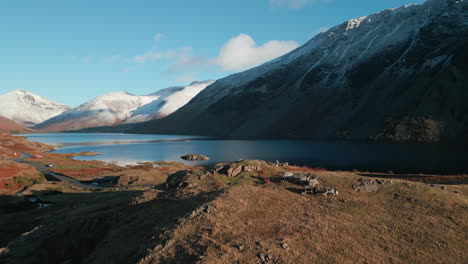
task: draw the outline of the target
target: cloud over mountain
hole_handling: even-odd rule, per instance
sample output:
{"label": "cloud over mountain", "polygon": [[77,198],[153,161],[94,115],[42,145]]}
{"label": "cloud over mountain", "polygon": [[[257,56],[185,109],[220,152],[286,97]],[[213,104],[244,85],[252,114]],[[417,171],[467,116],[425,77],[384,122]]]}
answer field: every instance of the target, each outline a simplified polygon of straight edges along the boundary
{"label": "cloud over mountain", "polygon": [[224,71],[239,71],[248,69],[262,64],[266,62],[281,56],[299,47],[299,44],[295,41],[288,41],[272,40],[260,46],[258,46],[252,37],[246,34],[241,34],[233,38],[223,45],[218,56],[214,61],[215,64],[220,66]]}

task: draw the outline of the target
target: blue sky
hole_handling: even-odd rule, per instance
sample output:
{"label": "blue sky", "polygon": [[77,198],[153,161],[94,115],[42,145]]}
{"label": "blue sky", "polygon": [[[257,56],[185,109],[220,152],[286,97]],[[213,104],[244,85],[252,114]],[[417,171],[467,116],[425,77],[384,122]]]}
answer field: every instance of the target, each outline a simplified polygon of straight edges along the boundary
{"label": "blue sky", "polygon": [[151,93],[166,87],[186,84],[194,80],[218,79],[256,65],[285,53],[306,42],[320,31],[356,17],[364,16],[386,9],[412,3],[423,3],[423,0],[201,0],[135,0],[82,0],[78,1],[64,0],[16,0],[0,2],[0,94],[16,89],[24,89],[74,107],[101,94],[114,91],[126,91],[139,95]]}

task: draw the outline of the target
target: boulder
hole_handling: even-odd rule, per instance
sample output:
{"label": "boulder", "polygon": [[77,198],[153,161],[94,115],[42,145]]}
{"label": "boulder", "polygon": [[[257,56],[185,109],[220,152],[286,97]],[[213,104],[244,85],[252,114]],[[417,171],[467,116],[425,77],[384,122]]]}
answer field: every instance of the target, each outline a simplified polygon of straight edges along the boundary
{"label": "boulder", "polygon": [[188,155],[181,156],[181,160],[182,159],[190,161],[200,161],[209,160],[210,158],[206,156],[199,154],[186,154]]}
{"label": "boulder", "polygon": [[125,186],[130,185],[138,181],[139,178],[136,176],[123,175],[123,176],[118,177],[117,184],[119,186]]}
{"label": "boulder", "polygon": [[323,191],[322,192],[321,191],[322,195],[327,196],[338,195],[338,191],[335,189],[331,187],[325,187]]}
{"label": "boulder", "polygon": [[177,188],[184,187],[188,185],[188,180],[193,176],[193,172],[188,170],[183,170],[172,174],[168,176],[167,180],[166,181],[166,189]]}
{"label": "boulder", "polygon": [[236,167],[232,167],[227,170],[227,176],[230,177],[235,177],[242,172],[243,168],[242,166],[238,166]]}
{"label": "boulder", "polygon": [[365,193],[375,192],[382,186],[386,186],[391,185],[394,183],[392,181],[388,180],[379,179],[375,179],[367,180],[359,179],[359,183],[355,185],[352,187],[355,191]]}
{"label": "boulder", "polygon": [[260,171],[262,170],[262,167],[259,165],[248,165],[243,167],[243,171],[249,172]]}
{"label": "boulder", "polygon": [[235,177],[242,173],[243,172],[253,172],[262,171],[263,167],[267,165],[266,162],[262,161],[254,161],[256,160],[249,161],[241,160],[239,161],[234,163],[228,164],[216,164],[209,170],[213,173],[225,174],[229,177]]}

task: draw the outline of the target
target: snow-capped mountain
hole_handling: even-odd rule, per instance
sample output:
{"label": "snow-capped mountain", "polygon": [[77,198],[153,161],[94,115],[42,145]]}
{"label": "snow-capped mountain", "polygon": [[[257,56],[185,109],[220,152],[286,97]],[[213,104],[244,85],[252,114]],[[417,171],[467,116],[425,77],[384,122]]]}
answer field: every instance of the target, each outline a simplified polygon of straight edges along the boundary
{"label": "snow-capped mountain", "polygon": [[194,82],[187,86],[183,87],[173,87],[161,90],[151,95],[158,98],[152,102],[133,111],[131,116],[126,121],[126,123],[131,123],[147,121],[149,120],[162,118],[171,114],[186,104],[200,92],[208,86],[214,83],[215,81],[210,80],[208,81]]}
{"label": "snow-capped mountain", "polygon": [[146,96],[138,96],[123,92],[118,92],[110,93],[97,97],[90,101],[60,115],[39,124],[36,128],[55,131],[66,130],[76,130],[86,128],[141,122],[159,118],[166,116],[170,114],[185,104],[208,85],[213,83],[213,81],[206,81],[204,82],[195,82],[188,86],[175,87],[167,88]]}
{"label": "snow-capped mountain", "polygon": [[22,90],[16,90],[0,95],[0,115],[4,117],[26,126],[32,126],[42,122],[50,118],[58,115],[70,109],[69,107],[63,104],[57,103],[38,95]]}
{"label": "snow-capped mountain", "polygon": [[74,130],[84,128],[99,126],[110,126],[123,123],[130,115],[132,111],[153,101],[158,97],[152,96],[138,96],[125,92],[112,92],[97,97],[79,106],[46,121],[36,126],[36,128],[50,130],[54,130],[58,131],[63,130]]}
{"label": "snow-capped mountain", "polygon": [[247,71],[232,75],[218,81],[203,91],[188,104],[164,119],[151,121],[135,128],[130,132],[194,134],[230,137],[299,138],[331,138],[341,131],[345,131],[350,138],[365,139],[385,129],[385,120],[402,116],[429,116],[444,123],[444,137],[453,139],[468,136],[467,104],[468,98],[468,5],[466,0],[429,0],[421,5],[414,4],[387,10],[368,16],[350,20],[316,36],[303,46],[279,58]]}

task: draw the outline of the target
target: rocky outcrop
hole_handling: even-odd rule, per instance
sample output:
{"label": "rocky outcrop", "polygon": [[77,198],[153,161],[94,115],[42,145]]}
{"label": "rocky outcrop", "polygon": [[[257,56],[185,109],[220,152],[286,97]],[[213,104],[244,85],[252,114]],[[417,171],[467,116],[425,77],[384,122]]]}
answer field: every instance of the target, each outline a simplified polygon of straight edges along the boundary
{"label": "rocky outcrop", "polygon": [[387,121],[387,128],[382,132],[371,138],[374,141],[390,141],[400,143],[416,142],[423,143],[436,143],[440,141],[445,126],[444,122],[424,117],[405,117],[399,120],[391,120]]}
{"label": "rocky outcrop", "polygon": [[229,177],[235,177],[242,173],[243,172],[253,172],[262,171],[265,166],[268,164],[264,161],[250,160],[242,160],[237,162],[228,164],[218,164],[214,165],[211,169],[211,172],[214,173],[224,174],[228,176]]}
{"label": "rocky outcrop", "polygon": [[123,175],[123,176],[118,177],[117,182],[117,186],[127,186],[132,184],[138,181],[140,177],[136,176]]}
{"label": "rocky outcrop", "polygon": [[209,160],[210,158],[206,156],[199,154],[188,154],[180,157],[182,158],[180,159],[191,161],[200,161]]}
{"label": "rocky outcrop", "polygon": [[358,183],[352,187],[355,191],[365,193],[369,193],[378,191],[382,186],[388,186],[393,184],[393,182],[389,180],[377,179],[373,179],[369,180],[359,179]]}
{"label": "rocky outcrop", "polygon": [[196,176],[194,172],[189,170],[182,170],[168,176],[167,180],[166,181],[166,189],[176,188],[181,188],[185,187],[189,185],[189,179],[190,179]]}
{"label": "rocky outcrop", "polygon": [[332,187],[323,187],[321,190],[319,187],[319,181],[317,176],[313,173],[306,173],[294,174],[290,172],[285,172],[277,176],[273,179],[276,181],[286,181],[301,186],[303,190],[302,190],[301,194],[304,195],[311,194],[318,195],[320,194],[325,196],[338,195],[338,191]]}

